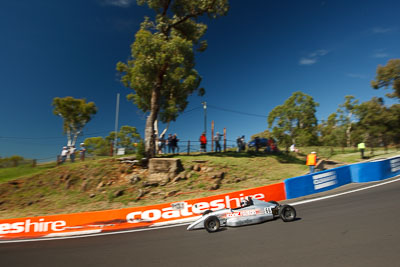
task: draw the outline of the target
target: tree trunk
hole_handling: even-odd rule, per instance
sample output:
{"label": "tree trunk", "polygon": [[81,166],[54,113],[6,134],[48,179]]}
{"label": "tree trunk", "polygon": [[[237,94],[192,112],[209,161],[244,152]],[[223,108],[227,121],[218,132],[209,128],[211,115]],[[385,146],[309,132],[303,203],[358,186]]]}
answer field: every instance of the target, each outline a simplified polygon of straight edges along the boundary
{"label": "tree trunk", "polygon": [[350,147],[351,143],[351,138],[350,134],[352,126],[351,127],[351,122],[350,124],[347,128],[346,131],[346,135],[347,147]]}
{"label": "tree trunk", "polygon": [[157,118],[160,107],[159,103],[161,94],[161,90],[165,73],[166,73],[169,64],[164,64],[158,74],[157,81],[151,95],[150,112],[149,116],[148,116],[146,121],[145,136],[145,152],[147,159],[153,158],[155,156],[156,148],[155,139],[154,124]]}
{"label": "tree trunk", "polygon": [[150,113],[146,120],[145,137],[145,149],[146,157],[149,159],[154,157],[155,155],[155,141],[154,122],[156,121],[159,109],[160,88],[158,87],[153,90],[151,98],[151,108]]}

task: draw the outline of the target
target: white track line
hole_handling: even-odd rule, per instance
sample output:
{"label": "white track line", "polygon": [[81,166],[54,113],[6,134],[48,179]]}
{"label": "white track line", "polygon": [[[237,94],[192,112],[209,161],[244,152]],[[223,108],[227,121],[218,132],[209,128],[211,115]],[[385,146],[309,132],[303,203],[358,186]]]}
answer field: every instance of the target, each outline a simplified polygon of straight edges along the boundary
{"label": "white track line", "polygon": [[[79,236],[67,236],[63,237],[43,238],[36,239],[14,240],[9,240],[1,241],[0,239],[0,244],[9,243],[33,242],[42,241],[48,241],[68,239],[73,239],[87,237],[103,236],[108,235],[113,235],[127,233],[146,231],[168,228],[176,227],[190,224],[189,222],[185,223],[169,225],[154,227],[139,229],[128,230],[112,232],[106,232],[96,233]],[[290,203],[289,204],[294,206],[319,201],[336,197],[357,192],[373,188],[392,183],[400,181],[400,178],[398,178],[393,180],[373,185],[353,190],[328,196],[307,200]]]}

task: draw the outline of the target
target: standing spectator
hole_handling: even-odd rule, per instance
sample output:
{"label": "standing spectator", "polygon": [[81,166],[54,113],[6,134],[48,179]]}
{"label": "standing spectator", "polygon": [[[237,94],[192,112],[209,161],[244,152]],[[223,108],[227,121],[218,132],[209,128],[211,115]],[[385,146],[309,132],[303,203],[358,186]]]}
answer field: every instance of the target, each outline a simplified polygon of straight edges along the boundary
{"label": "standing spectator", "polygon": [[311,152],[311,153],[307,155],[306,165],[309,166],[310,174],[313,173],[314,173],[316,164],[317,164],[317,157],[316,152],[312,151],[314,152]]}
{"label": "standing spectator", "polygon": [[81,146],[80,153],[80,160],[83,161],[85,160],[85,156],[86,152],[85,144],[84,143],[80,143],[80,148]]}
{"label": "standing spectator", "polygon": [[239,152],[240,153],[242,149],[243,145],[242,147],[242,140],[240,136],[236,139],[237,147],[237,152]]}
{"label": "standing spectator", "polygon": [[365,143],[363,142],[362,142],[358,144],[358,148],[361,154],[361,159],[364,159]]}
{"label": "standing spectator", "polygon": [[207,141],[206,134],[207,133],[203,132],[199,140],[200,140],[200,152],[206,152]]}
{"label": "standing spectator", "polygon": [[162,134],[159,139],[157,144],[158,146],[158,154],[163,154],[163,152],[165,145],[165,141],[164,134]]}
{"label": "standing spectator", "polygon": [[68,154],[68,150],[66,146],[64,146],[62,151],[61,154],[61,163],[64,163],[66,161]]}
{"label": "standing spectator", "polygon": [[255,146],[256,152],[258,152],[260,147],[260,140],[258,136],[256,136],[255,139]]}
{"label": "standing spectator", "polygon": [[241,141],[241,150],[244,151],[246,150],[246,146],[245,137],[243,134],[241,138],[240,137]]}
{"label": "standing spectator", "polygon": [[218,131],[214,137],[215,147],[215,151],[217,152],[221,152],[221,144],[220,146],[221,137]]}
{"label": "standing spectator", "polygon": [[75,157],[76,149],[74,145],[72,146],[71,146],[69,150],[69,154],[71,162],[74,162],[75,161]]}
{"label": "standing spectator", "polygon": [[176,150],[178,154],[179,152],[179,148],[178,143],[179,139],[177,138],[177,134],[174,134],[172,137],[171,141],[172,145],[172,153],[175,154],[175,150]]}
{"label": "standing spectator", "polygon": [[172,151],[172,134],[169,134],[167,140],[168,149],[168,153],[171,153]]}

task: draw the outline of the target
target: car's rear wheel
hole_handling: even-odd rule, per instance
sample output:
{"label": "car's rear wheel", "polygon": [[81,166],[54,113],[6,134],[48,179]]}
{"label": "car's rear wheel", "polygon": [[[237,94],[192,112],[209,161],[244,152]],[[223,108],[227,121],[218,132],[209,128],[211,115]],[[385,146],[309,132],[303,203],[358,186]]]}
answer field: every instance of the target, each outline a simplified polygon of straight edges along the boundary
{"label": "car's rear wheel", "polygon": [[290,222],[294,220],[295,220],[296,216],[296,211],[293,206],[287,205],[282,205],[279,211],[279,215],[284,222]]}
{"label": "car's rear wheel", "polygon": [[218,231],[220,227],[220,223],[219,219],[215,216],[210,216],[205,220],[204,225],[205,229],[210,233]]}

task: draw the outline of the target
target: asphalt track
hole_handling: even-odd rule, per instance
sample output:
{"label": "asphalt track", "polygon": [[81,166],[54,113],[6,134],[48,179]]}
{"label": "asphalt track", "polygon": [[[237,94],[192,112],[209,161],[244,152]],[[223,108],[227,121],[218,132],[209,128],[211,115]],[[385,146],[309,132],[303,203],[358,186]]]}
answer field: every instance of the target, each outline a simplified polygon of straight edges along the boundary
{"label": "asphalt track", "polygon": [[400,181],[332,198],[296,206],[299,219],[289,223],[278,220],[256,225],[228,229],[212,234],[202,230],[188,232],[184,226],[139,232],[74,239],[19,243],[0,244],[0,266],[41,266],[116,266],[265,266],[400,266]]}

